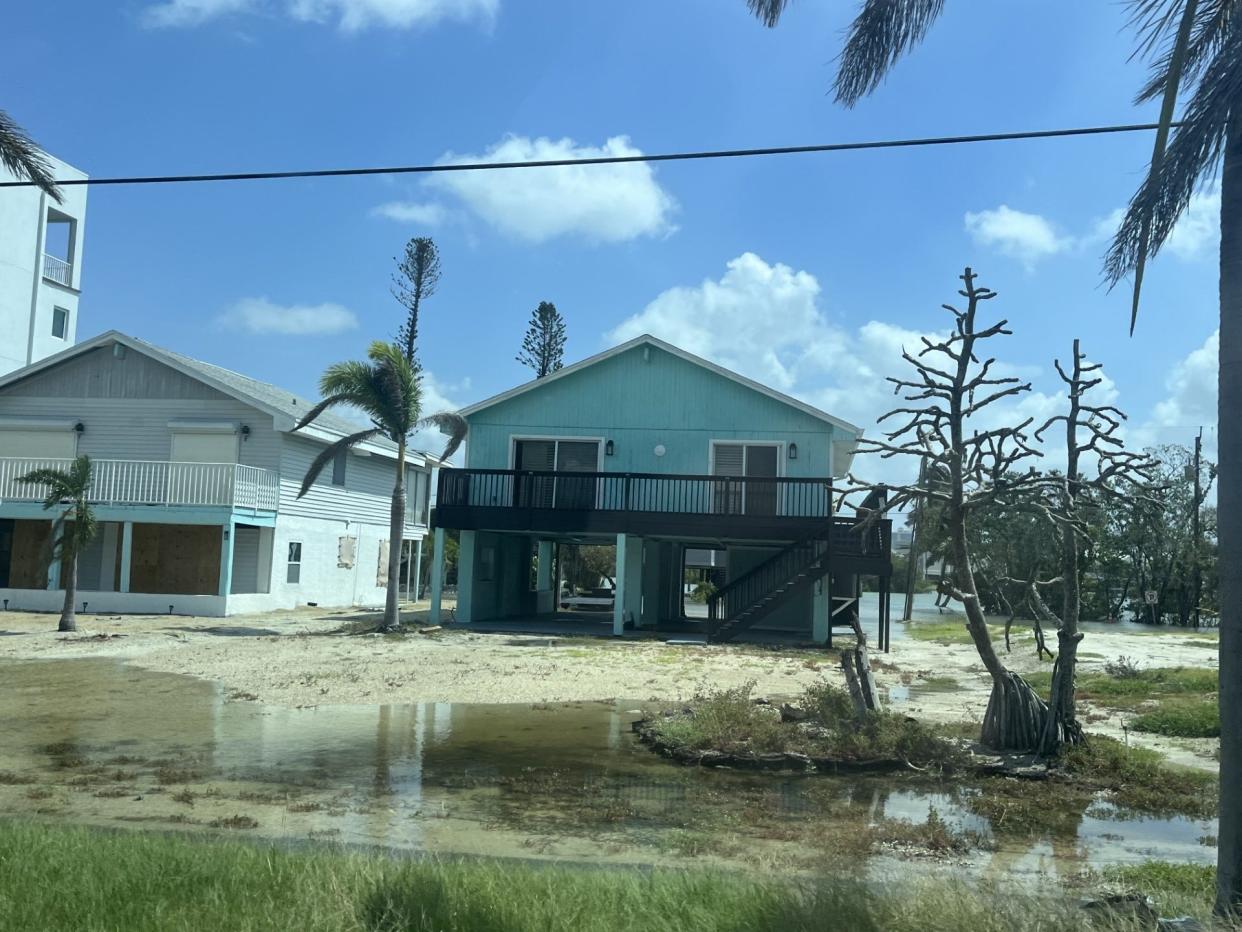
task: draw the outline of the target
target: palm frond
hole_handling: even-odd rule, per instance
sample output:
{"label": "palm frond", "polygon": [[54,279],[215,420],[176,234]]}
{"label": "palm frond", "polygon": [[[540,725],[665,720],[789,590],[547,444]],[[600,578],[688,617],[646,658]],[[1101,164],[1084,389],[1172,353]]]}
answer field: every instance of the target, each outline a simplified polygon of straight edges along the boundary
{"label": "palm frond", "polygon": [[[1215,176],[1224,147],[1232,106],[1242,92],[1242,30],[1231,24],[1224,40],[1204,69],[1178,126],[1171,134],[1171,140],[1131,200],[1121,225],[1105,257],[1104,273],[1111,287],[1131,272],[1138,271],[1147,258],[1155,256],[1173,230],[1197,189]],[[1137,281],[1133,312],[1137,312]]]}
{"label": "palm frond", "polygon": [[7,112],[0,110],[0,162],[19,179],[28,179],[58,203],[63,203],[63,196],[55,181],[51,165],[44,153]]}
{"label": "palm frond", "polygon": [[943,10],[945,0],[864,0],[850,28],[833,89],[837,101],[850,108],[877,88],[900,57],[921,41]]}
{"label": "palm frond", "polygon": [[[1177,37],[1182,23],[1186,21],[1187,0],[1130,0],[1134,11],[1130,22],[1140,38],[1130,59],[1152,58],[1150,77],[1136,96],[1136,104],[1161,98],[1165,95],[1169,74],[1179,71],[1181,85],[1186,86],[1196,81],[1226,37],[1230,19],[1238,0],[1199,0],[1191,5],[1191,19],[1187,41],[1183,51],[1178,53]],[[1174,68],[1174,58],[1180,53],[1180,69]]]}
{"label": "palm frond", "polygon": [[[1152,176],[1159,174],[1165,153],[1174,113],[1188,45],[1197,7],[1197,0],[1181,0],[1182,13],[1164,77],[1162,106],[1149,171]],[[1146,261],[1149,252],[1152,220],[1150,212],[1145,212],[1140,227],[1138,249],[1134,269],[1134,280],[1130,329],[1131,336],[1136,324]],[[1150,16],[1158,22],[1150,28],[1159,35],[1166,32],[1174,10],[1180,4],[1168,3],[1164,11],[1152,10]],[[1150,6],[1158,0],[1139,0],[1143,6]]]}
{"label": "palm frond", "polygon": [[447,459],[458,449],[468,433],[468,422],[458,414],[445,412],[426,416],[417,422],[416,428],[435,427],[450,437],[440,458]]}
{"label": "palm frond", "polygon": [[330,407],[335,405],[353,403],[352,396],[342,393],[338,393],[326,397],[312,407],[310,411],[295,424],[293,431],[302,429],[311,423]]}
{"label": "palm frond", "polygon": [[383,432],[378,428],[373,427],[342,438],[327,446],[317,455],[308,468],[297,497],[301,498],[306,495],[322,471],[341,451],[349,449],[357,444],[373,438]]}
{"label": "palm frond", "polygon": [[752,14],[761,20],[765,26],[771,28],[777,25],[783,13],[792,0],[747,0],[747,5]]}

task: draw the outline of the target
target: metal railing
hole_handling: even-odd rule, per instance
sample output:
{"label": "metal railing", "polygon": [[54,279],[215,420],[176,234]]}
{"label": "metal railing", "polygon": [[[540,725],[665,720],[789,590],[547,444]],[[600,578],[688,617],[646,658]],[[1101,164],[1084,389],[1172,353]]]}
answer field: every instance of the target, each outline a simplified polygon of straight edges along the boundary
{"label": "metal railing", "polygon": [[[126,504],[176,506],[223,506],[274,512],[279,508],[279,485],[277,472],[262,468],[232,463],[188,463],[153,461],[93,459],[89,501],[98,504]],[[18,481],[20,477],[40,468],[67,469],[74,462],[69,459],[0,458],[0,501],[41,501],[46,495],[46,486]]]}
{"label": "metal railing", "polygon": [[438,507],[482,507],[753,516],[758,517],[826,517],[831,514],[831,478],[793,478],[725,477],[694,475],[476,469],[441,469],[437,500]]}
{"label": "metal railing", "polygon": [[72,264],[64,259],[44,253],[43,277],[67,287],[72,287]]}

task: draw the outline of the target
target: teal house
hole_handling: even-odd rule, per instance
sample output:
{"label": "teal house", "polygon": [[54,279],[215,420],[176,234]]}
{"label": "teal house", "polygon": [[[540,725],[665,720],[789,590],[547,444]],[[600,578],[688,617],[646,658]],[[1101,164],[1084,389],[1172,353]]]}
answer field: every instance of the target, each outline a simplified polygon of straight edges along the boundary
{"label": "teal house", "polygon": [[[874,577],[880,597],[877,625],[882,647],[887,637],[887,585],[891,570],[888,523],[834,514],[833,479],[848,473],[860,428],[647,334],[461,410],[469,425],[465,468],[441,468],[434,521],[436,538],[431,617],[440,619],[445,532],[460,532],[456,622],[552,621],[567,616],[611,623],[612,633],[691,631],[721,641],[754,627],[804,640],[829,642],[833,625],[846,625],[858,610],[864,577]],[[571,544],[615,545],[615,586],[588,614],[564,603],[561,550]],[[688,553],[714,552],[717,588],[705,605],[687,605],[684,582]]]}

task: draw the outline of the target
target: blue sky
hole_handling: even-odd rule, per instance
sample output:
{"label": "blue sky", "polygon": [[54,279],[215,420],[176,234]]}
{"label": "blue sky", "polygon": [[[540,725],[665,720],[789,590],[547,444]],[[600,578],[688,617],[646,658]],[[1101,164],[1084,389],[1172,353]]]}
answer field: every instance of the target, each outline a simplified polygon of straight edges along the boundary
{"label": "blue sky", "polygon": [[[1149,273],[1138,335],[1127,338],[1128,292],[1101,287],[1100,260],[1113,214],[1125,204],[1150,155],[1151,137],[1134,136],[544,172],[492,172],[430,183],[407,177],[91,189],[78,339],[113,327],[311,395],[320,370],[396,330],[401,310],[387,292],[392,260],[410,235],[433,234],[443,255],[441,291],[424,308],[420,346],[432,404],[466,404],[526,379],[513,358],[532,307],[551,299],[569,322],[568,362],[647,329],[870,428],[889,399],[881,378],[900,371],[899,345],[943,325],[963,265],[975,266],[1017,334],[996,350],[1037,388],[1022,408],[1037,415],[1056,406],[1052,356],[1066,354],[1073,335],[1104,365],[1138,442],[1187,442],[1191,425],[1215,419],[1216,233],[1211,189]],[[738,0],[646,0],[622,5],[551,0],[133,0],[104,4],[75,0],[9,9],[0,64],[6,108],[50,151],[94,176],[423,163],[454,157],[725,148],[1139,122],[1156,115],[1130,103],[1144,70],[1127,59],[1131,45],[1121,4],[1062,0],[952,1],[931,36],[873,97],[846,111],[827,95],[840,38],[854,3],[800,0],[777,29],[765,30]]]}

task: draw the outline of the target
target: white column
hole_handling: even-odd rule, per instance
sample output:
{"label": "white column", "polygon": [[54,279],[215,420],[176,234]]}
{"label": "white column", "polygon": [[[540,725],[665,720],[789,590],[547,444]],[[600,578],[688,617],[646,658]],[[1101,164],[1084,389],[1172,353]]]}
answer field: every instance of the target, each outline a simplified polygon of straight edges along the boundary
{"label": "white column", "polygon": [[831,598],[828,577],[826,576],[815,582],[812,604],[812,640],[818,644],[824,644],[828,640],[831,621]]}
{"label": "white column", "polygon": [[416,543],[414,566],[414,576],[412,601],[416,601],[421,593],[418,591],[421,584],[421,569],[423,557],[423,538],[420,537]]}
{"label": "white column", "polygon": [[554,554],[554,545],[552,541],[538,540],[537,548],[536,611],[540,614],[549,614],[555,611],[557,595],[555,591],[555,582],[553,578]]}
{"label": "white column", "polygon": [[222,526],[219,586],[219,596],[226,597],[230,594],[231,584],[233,549],[235,530],[235,525],[231,523]]}
{"label": "white column", "polygon": [[445,535],[443,527],[437,527],[434,531],[434,545],[433,562],[430,583],[431,584],[429,622],[434,625],[441,623],[441,607],[444,570]]}
{"label": "white column", "polygon": [[124,594],[130,592],[132,559],[133,523],[127,521],[122,524],[120,575],[118,590]]}
{"label": "white column", "polygon": [[637,626],[641,614],[642,596],[642,578],[643,544],[642,538],[634,535],[618,534],[616,548],[616,587],[613,617],[613,635],[618,636],[623,635],[626,622],[632,620]]}

